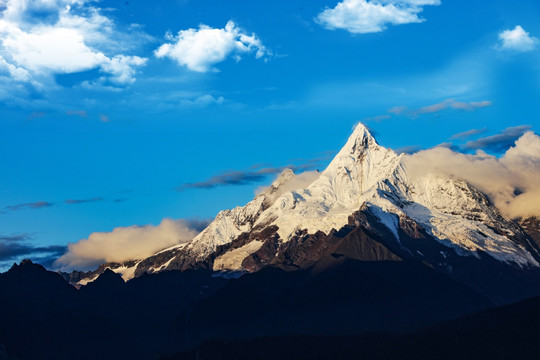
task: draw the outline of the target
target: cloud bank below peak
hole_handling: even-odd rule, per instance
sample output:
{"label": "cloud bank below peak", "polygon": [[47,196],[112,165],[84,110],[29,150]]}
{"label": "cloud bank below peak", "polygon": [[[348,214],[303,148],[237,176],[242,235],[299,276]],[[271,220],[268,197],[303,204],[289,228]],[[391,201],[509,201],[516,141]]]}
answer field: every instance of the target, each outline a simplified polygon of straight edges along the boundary
{"label": "cloud bank below peak", "polygon": [[87,239],[83,239],[75,243],[69,244],[67,252],[56,261],[55,265],[63,269],[82,269],[91,268],[105,262],[121,262],[134,259],[143,259],[165,248],[191,241],[209,222],[197,220],[193,221],[183,220],[163,219],[159,225],[132,226],[126,227],[118,227],[109,232],[93,232]]}
{"label": "cloud bank below peak", "polygon": [[334,8],[328,8],[321,12],[315,19],[317,23],[329,30],[343,29],[355,34],[375,33],[383,31],[387,29],[388,25],[397,25],[413,23],[420,23],[426,21],[418,15],[423,11],[423,6],[434,6],[442,4],[440,0],[384,0],[380,1],[372,0],[344,0],[338,3]]}
{"label": "cloud bank below peak", "polygon": [[412,176],[421,176],[427,173],[441,173],[465,180],[489,196],[493,202],[501,211],[505,215],[511,218],[516,218],[534,216],[540,216],[540,165],[540,137],[532,132],[527,130],[500,158],[486,153],[480,150],[475,154],[465,154],[453,151],[445,147],[438,147],[418,152],[406,157],[407,166],[411,172]]}

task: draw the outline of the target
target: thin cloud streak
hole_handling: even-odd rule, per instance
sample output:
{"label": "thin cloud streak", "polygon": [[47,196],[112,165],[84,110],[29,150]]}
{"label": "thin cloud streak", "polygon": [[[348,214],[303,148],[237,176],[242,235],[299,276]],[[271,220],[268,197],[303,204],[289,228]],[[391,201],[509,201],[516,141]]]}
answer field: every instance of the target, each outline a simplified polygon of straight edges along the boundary
{"label": "thin cloud streak", "polygon": [[451,140],[464,139],[487,132],[487,128],[484,128],[480,129],[471,129],[463,132],[457,133],[451,136],[450,139]]}
{"label": "thin cloud streak", "polygon": [[70,110],[66,111],[66,114],[70,116],[76,116],[85,118],[89,116],[88,115],[87,111],[83,110]]}
{"label": "thin cloud streak", "polygon": [[11,236],[4,235],[0,235],[0,242],[18,242],[27,240],[31,238],[29,234],[19,234],[15,235],[9,235]]}
{"label": "thin cloud streak", "polygon": [[403,153],[408,154],[412,154],[422,150],[422,147],[418,145],[409,145],[411,146],[406,146],[398,148],[393,151],[397,153],[397,154],[401,154]]}
{"label": "thin cloud streak", "polygon": [[404,115],[414,119],[421,115],[430,114],[435,114],[441,112],[445,110],[450,109],[465,111],[475,111],[475,110],[491,106],[493,102],[489,101],[465,102],[457,101],[453,99],[449,99],[444,101],[415,109],[410,109],[405,106],[398,106],[388,109],[387,112],[396,115]]}
{"label": "thin cloud streak", "polygon": [[210,189],[218,186],[233,185],[245,185],[255,183],[266,179],[268,175],[276,174],[288,167],[267,167],[254,171],[233,171],[210,177],[208,180],[200,182],[183,184],[176,188],[179,191],[192,188],[197,189]]}
{"label": "thin cloud streak", "polygon": [[481,149],[488,150],[496,152],[500,152],[504,151],[514,144],[518,138],[519,138],[529,130],[531,129],[531,125],[519,125],[521,126],[510,127],[502,131],[501,133],[469,141],[465,144],[464,149]]}
{"label": "thin cloud streak", "polygon": [[70,199],[63,201],[67,204],[74,204],[72,205],[82,204],[86,203],[103,201],[105,199],[102,197],[93,197],[95,198],[83,199]]}
{"label": "thin cloud streak", "polygon": [[39,201],[35,202],[29,203],[24,203],[15,205],[7,206],[6,209],[13,211],[15,211],[25,209],[39,209],[47,207],[50,207],[54,205],[54,203],[52,203],[44,201]]}
{"label": "thin cloud streak", "polygon": [[271,175],[275,175],[280,173],[286,169],[290,169],[294,172],[302,172],[315,169],[322,164],[322,161],[326,160],[330,157],[326,155],[325,156],[312,159],[296,159],[296,161],[304,163],[297,165],[291,165],[276,167],[266,166],[266,164],[256,164],[250,167],[250,171],[245,171],[235,170],[216,175],[215,175],[204,181],[192,183],[186,183],[176,187],[176,191],[183,191],[187,189],[211,189],[219,186],[240,185],[246,185],[260,182],[266,179]]}
{"label": "thin cloud streak", "polygon": [[13,262],[17,261],[24,257],[29,258],[44,265],[49,265],[53,260],[58,258],[64,254],[67,250],[67,246],[60,245],[42,246],[35,246],[29,243],[32,239],[30,235],[26,234],[16,234],[14,235],[4,235],[0,236],[0,267],[8,266]]}

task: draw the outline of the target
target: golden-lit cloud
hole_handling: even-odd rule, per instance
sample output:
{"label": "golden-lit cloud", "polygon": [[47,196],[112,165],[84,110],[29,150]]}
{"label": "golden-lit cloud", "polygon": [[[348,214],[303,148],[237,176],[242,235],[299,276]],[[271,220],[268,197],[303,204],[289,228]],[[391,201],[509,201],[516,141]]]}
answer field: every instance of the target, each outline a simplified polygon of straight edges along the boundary
{"label": "golden-lit cloud", "polygon": [[86,239],[68,245],[68,252],[57,260],[56,265],[64,269],[81,269],[93,267],[105,262],[120,262],[135,259],[143,259],[165,248],[190,241],[196,236],[201,228],[200,224],[192,224],[188,221],[184,220],[163,219],[159,225],[154,225],[118,227],[109,232],[94,232]]}
{"label": "golden-lit cloud", "polygon": [[418,152],[406,158],[406,164],[412,176],[421,176],[427,173],[441,173],[463,179],[487,194],[503,214],[511,218],[534,216],[540,216],[540,137],[529,130],[516,141],[514,146],[510,148],[499,158],[479,150],[474,154],[463,154],[444,147],[438,147]]}

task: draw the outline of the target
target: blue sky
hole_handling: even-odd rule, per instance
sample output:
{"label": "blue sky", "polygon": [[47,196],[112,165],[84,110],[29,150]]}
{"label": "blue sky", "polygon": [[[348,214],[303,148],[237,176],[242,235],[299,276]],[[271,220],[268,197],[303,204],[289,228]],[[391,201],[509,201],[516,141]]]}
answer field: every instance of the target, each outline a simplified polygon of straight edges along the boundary
{"label": "blue sky", "polygon": [[66,244],[121,226],[159,224],[163,218],[205,219],[214,217],[218,211],[247,203],[257,187],[268,184],[285,165],[299,170],[323,168],[344,143],[354,124],[361,120],[373,130],[380,144],[402,151],[424,149],[444,143],[458,151],[501,153],[529,128],[537,133],[540,125],[537,107],[540,91],[540,2],[532,0],[510,1],[383,0],[227,1],[185,0],[148,2],[134,1],[38,0],[0,0],[0,109],[0,271],[22,257],[43,257],[45,262],[62,253]]}

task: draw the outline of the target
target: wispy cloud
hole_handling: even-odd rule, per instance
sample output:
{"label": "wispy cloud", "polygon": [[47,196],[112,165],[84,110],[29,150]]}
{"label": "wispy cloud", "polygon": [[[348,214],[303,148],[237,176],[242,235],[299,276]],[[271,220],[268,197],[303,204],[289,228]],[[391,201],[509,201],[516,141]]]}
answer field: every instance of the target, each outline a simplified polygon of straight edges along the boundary
{"label": "wispy cloud", "polygon": [[412,111],[409,116],[416,116],[424,114],[436,113],[448,108],[454,100],[447,100],[442,102],[422,107],[420,109]]}
{"label": "wispy cloud", "polygon": [[421,146],[417,145],[408,145],[410,146],[406,146],[398,148],[393,151],[397,153],[397,154],[401,154],[403,153],[408,154],[412,154],[421,150],[422,148]]}
{"label": "wispy cloud", "polygon": [[105,199],[102,197],[92,197],[94,198],[82,199],[70,199],[63,201],[67,204],[72,204],[76,205],[77,204],[81,204],[93,202],[103,201]]}
{"label": "wispy cloud", "polygon": [[88,117],[88,115],[87,111],[83,110],[69,110],[65,112],[67,115],[72,116],[84,117],[84,118]]}
{"label": "wispy cloud", "polygon": [[39,209],[47,207],[50,207],[54,205],[54,203],[52,203],[44,201],[36,201],[38,202],[25,203],[8,206],[7,205],[6,209],[14,211],[18,210],[27,209]]}
{"label": "wispy cloud", "polygon": [[218,186],[233,185],[244,185],[259,182],[265,179],[270,175],[279,173],[288,167],[266,167],[253,171],[233,171],[213,176],[206,180],[199,182],[183,184],[176,188],[179,191],[192,188],[199,189],[210,189]]}
{"label": "wispy cloud", "polygon": [[416,118],[421,115],[428,114],[433,114],[441,112],[445,110],[450,109],[466,111],[472,111],[483,108],[488,107],[492,105],[492,101],[467,102],[463,102],[452,99],[448,99],[441,102],[421,107],[417,109],[411,109],[405,106],[397,106],[389,109],[388,112],[397,115],[404,115],[412,118]]}
{"label": "wispy cloud", "polygon": [[315,18],[315,22],[330,30],[343,29],[355,34],[374,33],[384,31],[390,25],[397,25],[413,23],[420,23],[426,21],[418,15],[423,11],[423,7],[429,5],[441,5],[440,0],[388,0],[384,1],[354,0],[343,0],[337,4],[334,8],[328,8],[323,11]]}
{"label": "wispy cloud", "polygon": [[254,53],[257,59],[270,55],[270,51],[263,45],[261,41],[254,33],[249,34],[240,28],[230,19],[224,28],[212,28],[206,25],[200,25],[199,29],[192,29],[182,30],[174,37],[170,32],[166,36],[168,42],[160,46],[155,52],[155,56],[159,58],[167,57],[175,61],[180,65],[192,71],[204,73],[210,71],[219,71],[215,67],[216,64],[224,61],[232,55],[238,62],[243,54]]}
{"label": "wispy cloud", "polygon": [[205,94],[194,98],[188,98],[180,99],[180,105],[184,107],[192,107],[197,108],[204,107],[212,105],[217,105],[225,103],[225,98],[222,96],[215,97],[209,94]]}
{"label": "wispy cloud", "polygon": [[28,117],[29,120],[31,120],[35,119],[40,118],[46,115],[46,113],[44,112],[33,111]]}
{"label": "wispy cloud", "polygon": [[247,171],[237,170],[230,171],[215,175],[206,180],[199,182],[182,184],[175,189],[178,191],[183,191],[187,189],[211,189],[219,186],[240,185],[245,185],[257,183],[267,179],[269,176],[278,174],[286,169],[290,169],[296,172],[301,172],[315,169],[320,166],[321,166],[324,161],[329,159],[329,155],[326,154],[323,156],[311,159],[294,159],[292,160],[298,164],[277,167],[269,166],[266,164],[256,164],[252,166]]}
{"label": "wispy cloud", "polygon": [[50,265],[52,261],[63,255],[66,251],[68,247],[59,245],[45,246],[35,246],[30,243],[32,239],[30,235],[26,234],[18,234],[14,235],[0,235],[0,266],[8,266],[24,257],[31,258],[35,261],[45,266]]}
{"label": "wispy cloud", "polygon": [[471,129],[463,132],[457,133],[451,136],[450,139],[451,140],[465,139],[470,137],[484,133],[487,131],[487,128],[484,128],[480,129]]}
{"label": "wispy cloud", "polygon": [[363,123],[364,121],[367,122],[372,121],[379,122],[383,120],[389,119],[392,117],[389,115],[377,115],[379,116],[367,117],[362,119]]}
{"label": "wispy cloud", "polygon": [[539,40],[532,36],[519,25],[518,25],[513,29],[509,29],[502,31],[499,35],[499,40],[500,42],[498,48],[501,50],[505,50],[521,52],[525,52],[530,51],[537,47]]}
{"label": "wispy cloud", "polygon": [[396,106],[389,109],[388,108],[388,113],[394,114],[396,115],[400,115],[405,113],[406,111],[407,113],[408,107],[406,106]]}
{"label": "wispy cloud", "polygon": [[460,110],[471,111],[482,108],[487,107],[492,105],[491,101],[470,102],[469,103],[465,102],[453,101],[450,105],[452,108]]}
{"label": "wispy cloud", "polygon": [[461,150],[460,147],[451,142],[444,142],[432,147],[435,148],[446,148],[451,150],[455,152],[459,152]]}
{"label": "wispy cloud", "polygon": [[504,151],[514,144],[518,138],[531,129],[531,125],[522,125],[518,126],[512,127],[507,128],[498,134],[485,137],[474,140],[468,141],[463,148],[468,149],[481,149],[496,152],[500,152]]}
{"label": "wispy cloud", "polygon": [[32,237],[28,234],[16,234],[14,235],[0,235],[0,242],[5,242],[3,243],[10,242],[19,242],[27,240],[31,238]]}

